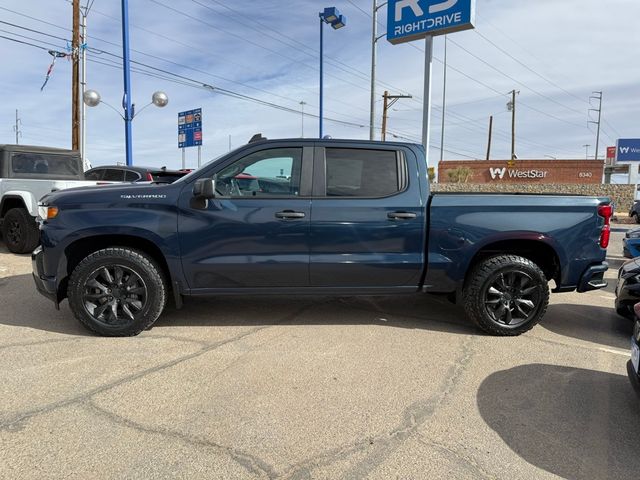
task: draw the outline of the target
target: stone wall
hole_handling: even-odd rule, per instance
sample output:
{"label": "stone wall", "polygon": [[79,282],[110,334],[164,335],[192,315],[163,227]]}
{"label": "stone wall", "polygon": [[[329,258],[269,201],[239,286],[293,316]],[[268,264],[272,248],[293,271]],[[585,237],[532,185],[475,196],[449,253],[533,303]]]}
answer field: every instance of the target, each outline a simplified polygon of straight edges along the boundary
{"label": "stone wall", "polygon": [[433,183],[431,187],[433,192],[462,192],[473,193],[477,192],[490,193],[528,193],[535,194],[539,193],[574,194],[602,197],[610,197],[615,202],[617,212],[622,215],[626,214],[633,204],[635,185],[620,185],[600,184],[596,185],[582,184],[509,184],[505,183],[477,184]]}

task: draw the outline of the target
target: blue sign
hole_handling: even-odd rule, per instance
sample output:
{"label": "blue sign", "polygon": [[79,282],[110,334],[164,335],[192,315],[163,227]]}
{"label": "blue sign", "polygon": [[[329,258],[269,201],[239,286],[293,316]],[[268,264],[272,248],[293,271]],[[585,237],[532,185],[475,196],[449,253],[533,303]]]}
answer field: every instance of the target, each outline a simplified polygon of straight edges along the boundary
{"label": "blue sign", "polygon": [[202,121],[202,109],[189,110],[191,111],[180,112],[178,115],[178,148],[185,148],[197,146],[201,146],[203,144]]}
{"label": "blue sign", "polygon": [[387,38],[392,44],[396,44],[408,42],[428,36],[436,36],[474,28],[475,18],[475,0],[388,0],[388,15]]}
{"label": "blue sign", "polygon": [[617,142],[617,148],[616,146],[617,153],[616,158],[617,162],[634,161],[640,161],[640,139],[619,139]]}

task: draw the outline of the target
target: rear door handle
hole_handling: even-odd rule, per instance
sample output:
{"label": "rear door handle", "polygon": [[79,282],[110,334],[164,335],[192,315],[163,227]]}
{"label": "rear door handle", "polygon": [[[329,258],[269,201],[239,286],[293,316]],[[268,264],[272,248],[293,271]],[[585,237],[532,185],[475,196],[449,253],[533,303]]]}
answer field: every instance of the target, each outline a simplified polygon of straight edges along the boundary
{"label": "rear door handle", "polygon": [[392,212],[387,215],[389,220],[408,220],[417,218],[417,214],[416,213],[404,212]]}
{"label": "rear door handle", "polygon": [[275,214],[276,218],[280,219],[289,220],[297,219],[301,219],[305,218],[306,214],[304,212],[286,211],[282,211],[284,212],[279,212]]}

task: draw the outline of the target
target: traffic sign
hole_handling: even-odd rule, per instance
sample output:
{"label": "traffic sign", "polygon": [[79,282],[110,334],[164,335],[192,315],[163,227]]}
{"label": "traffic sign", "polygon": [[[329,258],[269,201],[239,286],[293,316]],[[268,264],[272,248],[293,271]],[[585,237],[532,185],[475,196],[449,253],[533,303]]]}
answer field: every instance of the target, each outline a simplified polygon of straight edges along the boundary
{"label": "traffic sign", "polygon": [[475,0],[388,0],[388,17],[387,40],[393,44],[405,43],[428,36],[436,36],[475,28]]}
{"label": "traffic sign", "polygon": [[613,146],[614,147],[607,147],[607,160],[615,160],[616,156],[617,147]]}
{"label": "traffic sign", "polygon": [[617,142],[617,154],[616,158],[617,162],[636,161],[640,161],[640,139],[619,139]]}
{"label": "traffic sign", "polygon": [[178,148],[185,148],[197,146],[201,146],[203,144],[202,121],[202,108],[178,113]]}

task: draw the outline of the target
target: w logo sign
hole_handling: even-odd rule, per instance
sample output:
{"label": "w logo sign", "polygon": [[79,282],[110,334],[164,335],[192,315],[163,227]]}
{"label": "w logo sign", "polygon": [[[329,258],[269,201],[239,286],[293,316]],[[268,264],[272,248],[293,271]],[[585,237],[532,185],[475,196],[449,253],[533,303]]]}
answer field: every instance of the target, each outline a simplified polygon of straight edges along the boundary
{"label": "w logo sign", "polygon": [[620,147],[620,153],[624,154],[628,154],[630,150],[630,147]]}
{"label": "w logo sign", "polygon": [[494,180],[498,179],[502,180],[504,177],[506,173],[506,168],[490,168],[490,174],[492,179]]}

